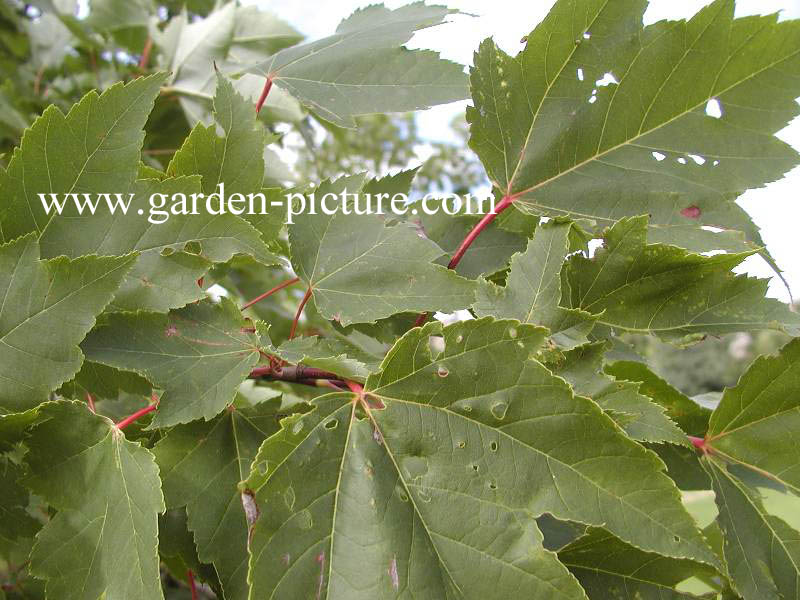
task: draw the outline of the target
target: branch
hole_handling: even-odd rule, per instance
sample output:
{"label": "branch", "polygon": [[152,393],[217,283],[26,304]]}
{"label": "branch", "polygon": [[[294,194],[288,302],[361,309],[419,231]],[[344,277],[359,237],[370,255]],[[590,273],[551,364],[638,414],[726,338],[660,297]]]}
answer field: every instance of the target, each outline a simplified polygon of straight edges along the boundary
{"label": "branch", "polygon": [[246,309],[266,298],[278,291],[284,288],[299,282],[299,277],[295,277],[295,278],[285,281],[266,292],[251,300],[243,305],[240,310],[244,311]]}
{"label": "branch", "polygon": [[294,338],[299,319],[306,304],[310,298],[312,294],[312,288],[313,287],[309,286],[298,308],[291,327],[289,335],[290,340]]}
{"label": "branch", "polygon": [[321,386],[330,387],[326,384],[331,383],[337,386],[346,386],[345,382],[336,374],[319,369],[302,365],[297,366],[275,367],[271,366],[257,367],[251,371],[249,378],[289,382],[315,386]]}

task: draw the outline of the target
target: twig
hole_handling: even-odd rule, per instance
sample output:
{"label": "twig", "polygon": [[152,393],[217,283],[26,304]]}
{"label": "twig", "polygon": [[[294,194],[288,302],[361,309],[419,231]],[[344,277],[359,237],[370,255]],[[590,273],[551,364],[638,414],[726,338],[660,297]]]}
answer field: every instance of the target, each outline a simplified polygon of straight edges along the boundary
{"label": "twig", "polygon": [[121,430],[145,415],[156,410],[158,403],[158,397],[155,393],[151,393],[151,404],[116,423],[116,427]]}
{"label": "twig", "polygon": [[[448,264],[448,269],[455,269],[468,249],[489,224],[493,222],[499,214],[500,214],[512,204],[517,197],[513,195],[506,195],[494,208],[491,212],[487,213],[473,228],[467,235],[461,243],[452,257]],[[419,315],[412,327],[418,327],[424,324],[430,314],[426,312]]]}
{"label": "twig", "polygon": [[271,89],[273,80],[272,81],[272,76],[268,76],[266,81],[264,87],[256,105],[256,110],[257,114],[259,113],[264,104]]}
{"label": "twig", "polygon": [[295,276],[295,278],[285,281],[279,284],[268,291],[251,300],[244,304],[241,308],[242,311],[248,308],[273,294],[278,291],[295,283],[299,282],[299,278]]}
{"label": "twig", "polygon": [[336,374],[319,369],[302,365],[292,366],[281,366],[277,361],[269,366],[257,367],[250,372],[249,379],[256,379],[287,382],[317,387],[326,387],[342,391],[347,390],[346,383]]}
{"label": "twig", "polygon": [[143,416],[147,414],[156,410],[157,404],[154,403],[138,411],[116,423],[116,427],[121,430],[125,428]]}
{"label": "twig", "polygon": [[147,69],[148,64],[151,51],[153,44],[152,38],[148,36],[143,48],[138,64],[138,68],[143,71]]}
{"label": "twig", "polygon": [[34,87],[33,92],[35,96],[38,96],[40,92],[40,88],[45,68],[43,64],[37,71],[34,82]]}
{"label": "twig", "polygon": [[192,570],[190,568],[187,572],[188,583],[191,593],[191,600],[198,600],[198,596],[193,574]]}
{"label": "twig", "polygon": [[509,195],[504,197],[500,203],[490,212],[485,215],[473,228],[464,239],[449,262],[448,268],[453,269],[457,266],[467,250],[484,229],[500,214],[510,206],[514,200],[514,196]]}
{"label": "twig", "polygon": [[309,286],[298,308],[291,327],[289,335],[290,340],[294,338],[299,319],[306,304],[310,298],[312,294],[312,288],[313,287]]}

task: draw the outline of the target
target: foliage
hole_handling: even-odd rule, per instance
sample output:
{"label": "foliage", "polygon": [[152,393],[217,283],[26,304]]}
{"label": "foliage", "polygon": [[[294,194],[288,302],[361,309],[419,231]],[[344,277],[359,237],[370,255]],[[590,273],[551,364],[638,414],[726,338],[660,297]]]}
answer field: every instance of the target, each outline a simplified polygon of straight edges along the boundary
{"label": "foliage", "polygon": [[[455,10],[418,2],[392,10],[377,4],[353,13],[328,37],[310,42],[276,15],[235,3],[96,0],[80,18],[70,0],[6,1],[0,7],[0,389],[0,599],[317,598],[739,598],[750,600],[800,598],[800,536],[795,519],[800,491],[800,317],[790,306],[764,296],[768,282],[732,272],[747,257],[758,253],[780,274],[753,221],[734,201],[744,191],[778,179],[799,162],[796,151],[774,135],[800,112],[800,23],[771,16],[735,18],[733,0],[716,0],[689,20],[642,25],[645,0],[559,0],[514,58],[486,39],[469,72],[431,52],[404,47],[417,30],[442,24]],[[351,194],[473,192],[488,178],[502,214],[390,217],[352,212],[298,214],[290,225],[269,201],[263,214],[171,214],[159,225],[144,218],[151,194],[262,194],[268,201],[347,191]],[[408,111],[468,98],[469,148],[432,143],[433,158],[420,169],[412,168],[424,135]],[[706,385],[674,368],[675,355],[703,370],[732,337],[752,336],[756,358]],[[129,213],[47,213],[39,194],[130,194]],[[691,508],[698,493],[716,502],[709,518]],[[293,166],[280,162],[289,149],[299,156]]]}

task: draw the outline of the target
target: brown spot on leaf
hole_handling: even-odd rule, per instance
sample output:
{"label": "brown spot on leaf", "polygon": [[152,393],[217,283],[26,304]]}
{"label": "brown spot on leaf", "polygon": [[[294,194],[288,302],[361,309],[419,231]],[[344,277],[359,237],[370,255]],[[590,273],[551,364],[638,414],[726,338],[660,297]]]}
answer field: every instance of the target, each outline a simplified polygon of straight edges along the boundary
{"label": "brown spot on leaf", "polygon": [[691,205],[679,211],[681,215],[687,218],[695,219],[699,218],[701,214],[701,210],[697,205]]}

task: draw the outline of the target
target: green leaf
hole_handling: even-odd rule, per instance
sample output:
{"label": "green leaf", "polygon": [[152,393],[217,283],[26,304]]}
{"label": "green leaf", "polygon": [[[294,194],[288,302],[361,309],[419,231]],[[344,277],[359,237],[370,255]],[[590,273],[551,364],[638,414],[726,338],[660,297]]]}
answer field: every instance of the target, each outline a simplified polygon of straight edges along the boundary
{"label": "green leaf", "polygon": [[224,59],[231,46],[236,25],[236,4],[231,2],[212,12],[208,16],[198,19],[191,19],[185,10],[173,17],[162,30],[156,28],[151,32],[158,47],[162,49],[159,66],[171,74],[169,89],[175,92],[190,124],[193,125],[199,121],[208,122],[210,116],[208,106],[214,87],[215,74],[214,63]]}
{"label": "green leaf", "polygon": [[223,597],[221,587],[215,569],[210,565],[201,563],[197,555],[197,551],[192,533],[188,530],[186,510],[182,508],[168,509],[164,514],[159,516],[159,553],[165,565],[176,579],[182,580],[186,578],[188,569],[192,571],[194,577],[199,578],[208,584],[219,597]]}
{"label": "green leaf", "polygon": [[47,12],[35,20],[26,20],[23,25],[29,39],[32,62],[38,69],[58,68],[62,65],[70,47],[76,40],[60,16]]}
{"label": "green leaf", "polygon": [[173,308],[178,308],[206,297],[205,291],[196,283],[209,269],[211,264],[205,257],[185,252],[175,252],[166,256],[161,252],[154,249],[141,254],[126,277],[115,296],[114,300],[109,308],[113,311],[126,311],[147,310],[157,312],[166,312]]}
{"label": "green leaf", "polygon": [[727,469],[715,460],[705,460],[706,467],[712,479],[716,501],[719,511],[718,522],[725,538],[723,548],[726,566],[735,590],[746,600],[774,600],[797,597],[800,590],[800,533],[788,526],[783,520],[767,513],[755,490],[749,489]]}
{"label": "green leaf", "polygon": [[77,346],[95,324],[95,319],[108,303],[136,256],[106,257],[89,256],[70,260],[64,257],[43,261],[39,259],[39,246],[34,235],[29,235],[0,246],[0,329],[0,413],[21,412],[48,400],[48,393],[70,379],[80,368],[84,358]]}
{"label": "green leaf", "polygon": [[[774,135],[800,112],[794,98],[800,95],[800,80],[790,76],[800,65],[800,22],[777,22],[777,15],[734,19],[734,0],[716,0],[688,21],[664,21],[642,28],[646,0],[558,0],[545,20],[528,36],[525,49],[513,59],[488,39],[478,49],[471,78],[474,107],[468,109],[472,147],[480,156],[495,187],[541,215],[592,219],[602,228],[623,217],[650,214],[650,236],[654,241],[673,243],[697,252],[716,249],[739,252],[764,246],[755,224],[733,201],[742,191],[779,179],[798,163],[797,152]],[[722,115],[719,119],[705,113],[710,100],[720,103]],[[746,244],[735,231],[719,234],[701,229],[704,225],[744,232]]]}
{"label": "green leaf", "polygon": [[686,446],[690,445],[686,435],[671,418],[669,410],[652,401],[645,393],[638,382],[631,382],[613,378],[603,373],[603,362],[607,344],[602,342],[576,347],[563,353],[563,358],[556,364],[551,366],[554,372],[570,383],[576,393],[592,399],[604,409],[625,431],[631,437],[636,440],[657,443],[665,442]]}
{"label": "green leaf", "polygon": [[[161,68],[173,73],[168,90],[175,93],[189,123],[212,122],[211,103],[216,81],[215,66],[227,73],[241,69],[244,64],[251,63],[291,45],[302,36],[267,12],[229,2],[201,18],[182,12],[174,16],[162,30],[156,29],[150,32],[162,52],[159,57]],[[269,101],[262,112],[272,120],[299,121],[306,116],[298,102],[280,88],[276,88],[270,95]],[[244,75],[234,83],[234,87],[254,104],[260,95],[264,84],[263,78],[252,75]]]}
{"label": "green leaf", "polygon": [[135,373],[121,370],[90,361],[84,361],[80,370],[71,381],[63,385],[58,392],[63,396],[74,399],[82,399],[88,392],[96,398],[117,399],[121,391],[142,396],[150,396],[153,387],[146,379]]}
{"label": "green leaf", "polygon": [[290,25],[270,12],[260,9],[256,6],[236,6],[235,13],[235,23],[232,42],[229,52],[229,59],[242,63],[257,61],[265,55],[270,55],[302,41],[303,35]]}
{"label": "green leaf", "polygon": [[155,18],[156,8],[153,0],[93,0],[86,22],[92,29],[111,33],[115,41],[134,52],[140,52],[148,34],[147,30],[150,19]]}
{"label": "green leaf", "polygon": [[[0,168],[0,196],[4,198],[5,209],[0,214],[0,240],[8,241],[26,233],[35,232],[44,238],[48,234],[51,223],[62,220],[46,214],[38,194],[92,193],[126,192],[136,177],[144,134],[143,129],[166,74],[156,74],[135,79],[128,84],[116,83],[99,95],[94,91],[89,92],[65,115],[54,105],[49,106],[27,131],[20,146],[14,153],[5,172]],[[54,256],[63,253],[56,251],[47,255]]]}
{"label": "green leaf", "polygon": [[328,206],[338,208],[333,215],[324,214],[318,204],[316,213],[307,212],[289,228],[292,262],[295,272],[313,291],[314,304],[324,317],[337,320],[343,325],[375,321],[402,312],[442,311],[449,312],[467,307],[474,301],[474,283],[431,261],[441,256],[443,252],[435,243],[420,237],[412,227],[404,223],[387,226],[378,214],[355,214],[355,208],[364,209],[364,201],[354,204],[353,195],[361,191],[365,180],[364,174],[323,182],[314,193],[317,203],[327,194],[347,194],[346,207],[351,214],[345,214],[339,200],[327,199]]}
{"label": "green leaf", "polygon": [[674,246],[646,243],[647,217],[638,217],[622,220],[605,232],[603,245],[590,260],[578,254],[572,257],[562,277],[563,293],[562,302],[573,308],[578,308],[596,315],[597,322],[621,330],[655,334],[666,340],[696,339],[703,334],[718,335],[731,332],[776,329],[800,334],[800,315],[791,312],[785,303],[764,297],[768,281],[731,273],[731,269],[741,263],[750,253],[705,256],[690,253]]}
{"label": "green leaf", "polygon": [[209,203],[203,196],[200,179],[197,175],[162,179],[138,179],[129,189],[130,204],[126,214],[119,212],[112,214],[103,207],[94,214],[76,215],[74,210],[56,219],[41,240],[43,254],[77,256],[88,254],[121,255],[132,250],[139,251],[140,255],[117,294],[111,308],[115,310],[146,310],[164,312],[206,297],[195,281],[208,271],[212,263],[227,261],[236,254],[247,254],[265,264],[274,264],[277,260],[256,230],[240,217],[228,213],[218,214],[218,201]]}
{"label": "green leaf", "polygon": [[643,551],[622,541],[600,528],[590,528],[586,535],[559,551],[559,558],[579,580],[589,598],[600,600],[619,597],[646,600],[676,600],[698,598],[693,594],[676,591],[675,586],[688,578],[699,575],[712,576],[716,572],[707,566],[690,560],[670,558]]}
{"label": "green leaf", "polygon": [[467,81],[461,65],[440,59],[436,52],[402,48],[417,30],[440,24],[449,13],[457,12],[444,7],[416,2],[393,10],[388,9],[381,4],[360,9],[339,24],[335,34],[319,40],[283,50],[244,71],[271,78],[276,86],[282,87],[323,118],[341,127],[355,127],[354,115],[409,111],[464,99],[468,96]]}
{"label": "green leaf", "polygon": [[34,427],[26,443],[30,450],[25,457],[28,474],[23,483],[59,510],[37,536],[31,556],[30,570],[36,577],[47,579],[47,597],[68,600],[96,600],[101,597],[131,600],[162,600],[157,549],[157,515],[165,510],[157,466],[150,451],[130,441],[106,419],[91,414],[84,405],[68,402],[47,404],[41,411],[46,420]]}
{"label": "green leaf", "polygon": [[795,441],[800,424],[800,339],[795,339],[781,349],[777,356],[760,356],[750,367],[735,387],[726,389],[718,406],[711,417],[706,442],[713,447],[714,451],[778,480],[800,495],[800,458]]}
{"label": "green leaf", "polygon": [[32,538],[40,528],[40,524],[29,515],[25,510],[29,502],[29,494],[25,488],[20,485],[18,481],[22,474],[21,468],[8,459],[0,458],[0,549],[20,538]]}
{"label": "green leaf", "polygon": [[167,314],[129,313],[111,314],[104,325],[91,332],[80,347],[89,360],[125,370],[134,371],[144,376],[155,385],[165,389],[150,428],[166,427],[202,418],[209,420],[233,402],[236,389],[259,359],[259,337],[248,331],[248,323],[230,300],[223,298],[218,304],[205,300]]}
{"label": "green leaf", "polygon": [[[592,401],[574,396],[565,382],[526,357],[542,343],[546,331],[516,322],[483,319],[459,323],[443,329],[439,322],[411,330],[390,350],[379,373],[368,378],[363,399],[351,394],[332,394],[315,400],[313,413],[287,422],[279,435],[267,441],[255,461],[266,465],[248,481],[262,512],[252,531],[250,577],[254,597],[326,593],[328,598],[391,597],[422,592],[435,598],[538,597],[582,598],[582,591],[543,545],[535,518],[546,512],[557,518],[601,525],[641,548],[669,556],[716,562],[655,455],[625,437]],[[431,335],[444,335],[444,352],[434,357],[428,350]],[[315,474],[298,479],[299,472]]]}
{"label": "green leaf", "polygon": [[200,421],[172,428],[153,450],[161,472],[166,503],[169,508],[186,506],[188,528],[193,532],[200,561],[214,564],[227,600],[248,600],[247,571],[247,555],[248,526],[238,487],[239,482],[247,477],[249,468],[262,442],[278,429],[278,411],[281,401],[270,401],[253,408],[239,408],[226,411],[211,421]]}
{"label": "green leaf", "polygon": [[0,452],[10,452],[24,439],[27,429],[40,420],[39,408],[44,405],[42,404],[23,412],[15,413],[4,415],[0,415]]}
{"label": "green leaf", "polygon": [[[214,101],[214,114],[216,121],[225,133],[224,137],[218,137],[214,123],[208,126],[201,123],[196,125],[168,166],[167,173],[171,175],[202,175],[202,190],[207,196],[217,191],[221,183],[226,198],[231,199],[234,194],[242,195],[240,207],[247,206],[248,194],[261,194],[265,170],[263,154],[266,141],[263,127],[257,123],[254,105],[235,91],[230,81],[217,72],[217,89]],[[256,199],[254,203],[256,210],[264,210],[268,201]],[[257,224],[263,219],[263,215],[248,215],[246,219]],[[277,264],[277,259],[273,256],[271,261],[262,258],[263,264]],[[264,239],[267,243],[273,239]],[[270,208],[269,212],[277,212]]]}
{"label": "green leaf", "polygon": [[503,288],[486,281],[480,281],[474,310],[478,316],[494,316],[498,318],[508,318],[547,327],[556,342],[566,347],[572,347],[587,341],[586,337],[593,325],[594,316],[582,311],[560,307],[561,287],[560,274],[569,251],[570,222],[539,226],[523,253],[515,254],[511,260],[511,271]]}
{"label": "green leaf", "polygon": [[604,367],[604,371],[619,380],[631,381],[640,383],[639,392],[647,396],[654,402],[662,406],[669,418],[678,424],[686,433],[696,436],[703,436],[707,429],[710,415],[710,411],[686,396],[663,379],[658,376],[643,363],[632,361],[617,361]]}

